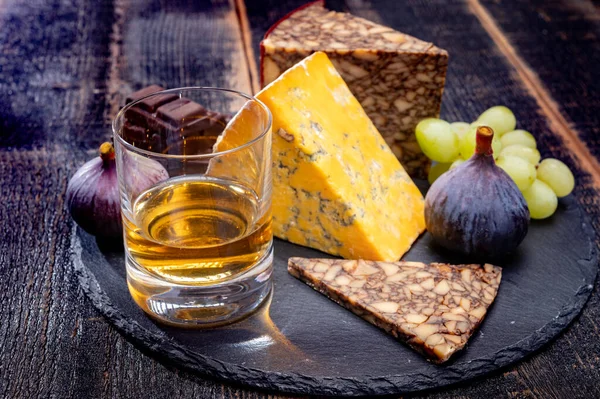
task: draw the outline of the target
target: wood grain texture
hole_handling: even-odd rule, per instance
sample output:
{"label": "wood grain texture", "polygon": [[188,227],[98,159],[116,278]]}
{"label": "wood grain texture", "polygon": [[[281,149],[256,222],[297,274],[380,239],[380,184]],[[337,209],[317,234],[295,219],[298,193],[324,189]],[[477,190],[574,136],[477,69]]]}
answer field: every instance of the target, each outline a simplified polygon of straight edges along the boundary
{"label": "wood grain texture", "polygon": [[600,106],[600,82],[597,77],[600,60],[600,9],[590,1],[530,1],[529,4],[511,2],[510,10],[506,1],[481,0],[481,4],[495,21],[505,37],[517,51],[522,60],[527,63],[543,84],[581,140],[585,142],[589,150],[596,158],[600,158],[600,115],[597,111]]}
{"label": "wood grain texture", "polygon": [[233,0],[219,0],[199,2],[182,0],[161,2],[153,1],[140,1],[132,2],[119,0],[118,9],[126,15],[119,37],[112,38],[119,46],[116,72],[111,81],[112,85],[118,87],[116,97],[109,99],[113,104],[122,105],[125,96],[132,91],[151,84],[157,84],[166,88],[202,86],[227,87],[247,93],[252,93],[248,63],[242,39],[242,34]]}
{"label": "wood grain texture", "polygon": [[[73,226],[63,200],[68,177],[110,134],[109,120],[128,91],[153,82],[170,87],[189,85],[224,85],[248,92],[252,89],[239,21],[234,1],[143,0],[0,0],[0,216],[3,227],[0,238],[0,398],[92,397],[121,398],[247,398],[282,397],[217,383],[165,366],[136,349],[96,314],[79,289],[70,265],[70,244]],[[596,232],[600,230],[600,212],[597,187],[589,174],[578,168],[577,154],[571,154],[561,138],[553,132],[535,99],[528,94],[513,68],[463,0],[404,1],[400,2],[350,0],[333,4],[443,46],[451,52],[448,86],[444,98],[443,117],[451,120],[472,119],[490,104],[505,103],[516,109],[522,126],[537,134],[543,155],[560,157],[576,170],[578,181],[576,196],[593,219]],[[535,72],[577,134],[597,159],[600,155],[598,128],[598,69],[598,65],[600,26],[597,8],[588,1],[535,1],[481,0],[521,59]],[[437,398],[488,397],[562,398],[600,397],[600,295],[597,287],[585,311],[569,330],[543,352],[502,373],[430,395]],[[303,1],[247,0],[245,4],[254,49],[268,26]]]}
{"label": "wood grain texture", "polygon": [[252,94],[256,94],[260,90],[258,66],[255,61],[256,53],[254,50],[254,46],[246,5],[244,0],[235,0],[236,11],[239,23],[240,33],[247,65],[249,69],[248,70],[250,82],[252,89]]}
{"label": "wood grain texture", "polygon": [[[536,73],[530,67],[518,53],[506,35],[479,0],[468,0],[469,9],[477,18],[496,46],[516,72],[518,79],[531,97],[535,99],[540,109],[541,116],[545,117],[548,125],[556,136],[560,137],[564,145],[570,152],[578,155],[577,162],[581,170],[588,173],[594,181],[596,186],[600,186],[600,163],[592,154],[588,146],[578,137],[578,132],[573,128],[561,111],[559,105]],[[592,105],[598,100],[591,98]]]}

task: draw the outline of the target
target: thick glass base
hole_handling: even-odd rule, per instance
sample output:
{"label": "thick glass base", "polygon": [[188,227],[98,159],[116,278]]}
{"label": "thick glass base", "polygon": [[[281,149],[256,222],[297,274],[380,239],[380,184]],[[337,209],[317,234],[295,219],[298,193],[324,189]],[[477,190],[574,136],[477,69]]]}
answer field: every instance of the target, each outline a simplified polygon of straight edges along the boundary
{"label": "thick glass base", "polygon": [[194,286],[175,284],[158,278],[141,267],[127,254],[126,259],[127,279],[130,292],[135,302],[150,316],[163,323],[183,327],[210,327],[230,323],[245,317],[258,308],[268,296],[272,286],[271,281],[273,257],[272,247],[266,257],[251,269],[233,279],[209,286]]}

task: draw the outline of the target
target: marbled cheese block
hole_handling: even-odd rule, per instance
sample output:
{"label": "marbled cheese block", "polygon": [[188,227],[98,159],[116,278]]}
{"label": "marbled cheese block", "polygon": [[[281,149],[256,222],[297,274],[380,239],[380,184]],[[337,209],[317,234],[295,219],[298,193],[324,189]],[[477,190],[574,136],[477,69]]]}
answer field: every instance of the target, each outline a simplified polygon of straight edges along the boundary
{"label": "marbled cheese block", "polygon": [[261,43],[261,81],[263,85],[269,84],[288,68],[315,51],[322,51],[327,54],[386,141],[411,176],[426,178],[430,162],[423,154],[415,138],[414,129],[418,122],[425,118],[439,116],[448,60],[447,52],[431,44],[350,14],[326,10],[319,0],[291,13],[271,28]]}
{"label": "marbled cheese block", "polygon": [[471,336],[482,321],[489,307],[495,299],[501,281],[502,269],[486,263],[482,268],[478,265],[451,265],[435,263],[427,264],[416,262],[377,262],[356,260],[290,258],[288,264],[289,273],[305,282],[316,290],[373,324],[381,328],[421,353],[434,363],[446,362],[452,355],[464,347]]}
{"label": "marbled cheese block", "polygon": [[379,133],[328,58],[326,54],[317,52],[297,64],[256,95],[273,113],[273,222],[274,234],[283,239],[342,257],[392,261],[400,258],[424,230],[424,201],[421,194]]}

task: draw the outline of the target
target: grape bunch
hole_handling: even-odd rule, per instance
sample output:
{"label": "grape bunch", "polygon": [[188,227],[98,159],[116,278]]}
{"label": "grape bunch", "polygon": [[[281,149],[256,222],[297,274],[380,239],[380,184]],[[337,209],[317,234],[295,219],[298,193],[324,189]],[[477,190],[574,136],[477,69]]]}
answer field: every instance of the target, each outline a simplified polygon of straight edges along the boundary
{"label": "grape bunch", "polygon": [[532,219],[544,219],[551,216],[557,210],[558,198],[568,195],[574,188],[574,176],[568,167],[560,160],[549,158],[542,160],[534,136],[528,131],[516,129],[516,119],[512,111],[504,106],[495,106],[483,112],[473,123],[459,122],[449,123],[441,119],[431,118],[422,120],[416,127],[416,138],[424,154],[434,162],[430,169],[428,178],[430,185],[445,172],[458,166],[474,154],[477,127],[483,125],[491,127],[495,133],[492,145],[494,157],[497,165],[509,175],[522,193],[528,205]]}

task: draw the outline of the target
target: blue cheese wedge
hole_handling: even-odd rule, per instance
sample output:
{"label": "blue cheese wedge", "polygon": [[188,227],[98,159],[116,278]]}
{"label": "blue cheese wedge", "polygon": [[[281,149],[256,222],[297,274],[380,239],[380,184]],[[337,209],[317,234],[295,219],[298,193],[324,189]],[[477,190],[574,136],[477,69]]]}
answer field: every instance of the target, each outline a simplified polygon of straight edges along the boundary
{"label": "blue cheese wedge", "polygon": [[273,140],[272,144],[273,164],[273,230],[275,235],[295,243],[347,258],[394,261],[399,259],[425,229],[423,196],[394,155],[325,53],[316,52],[288,70],[256,95],[273,113]]}

